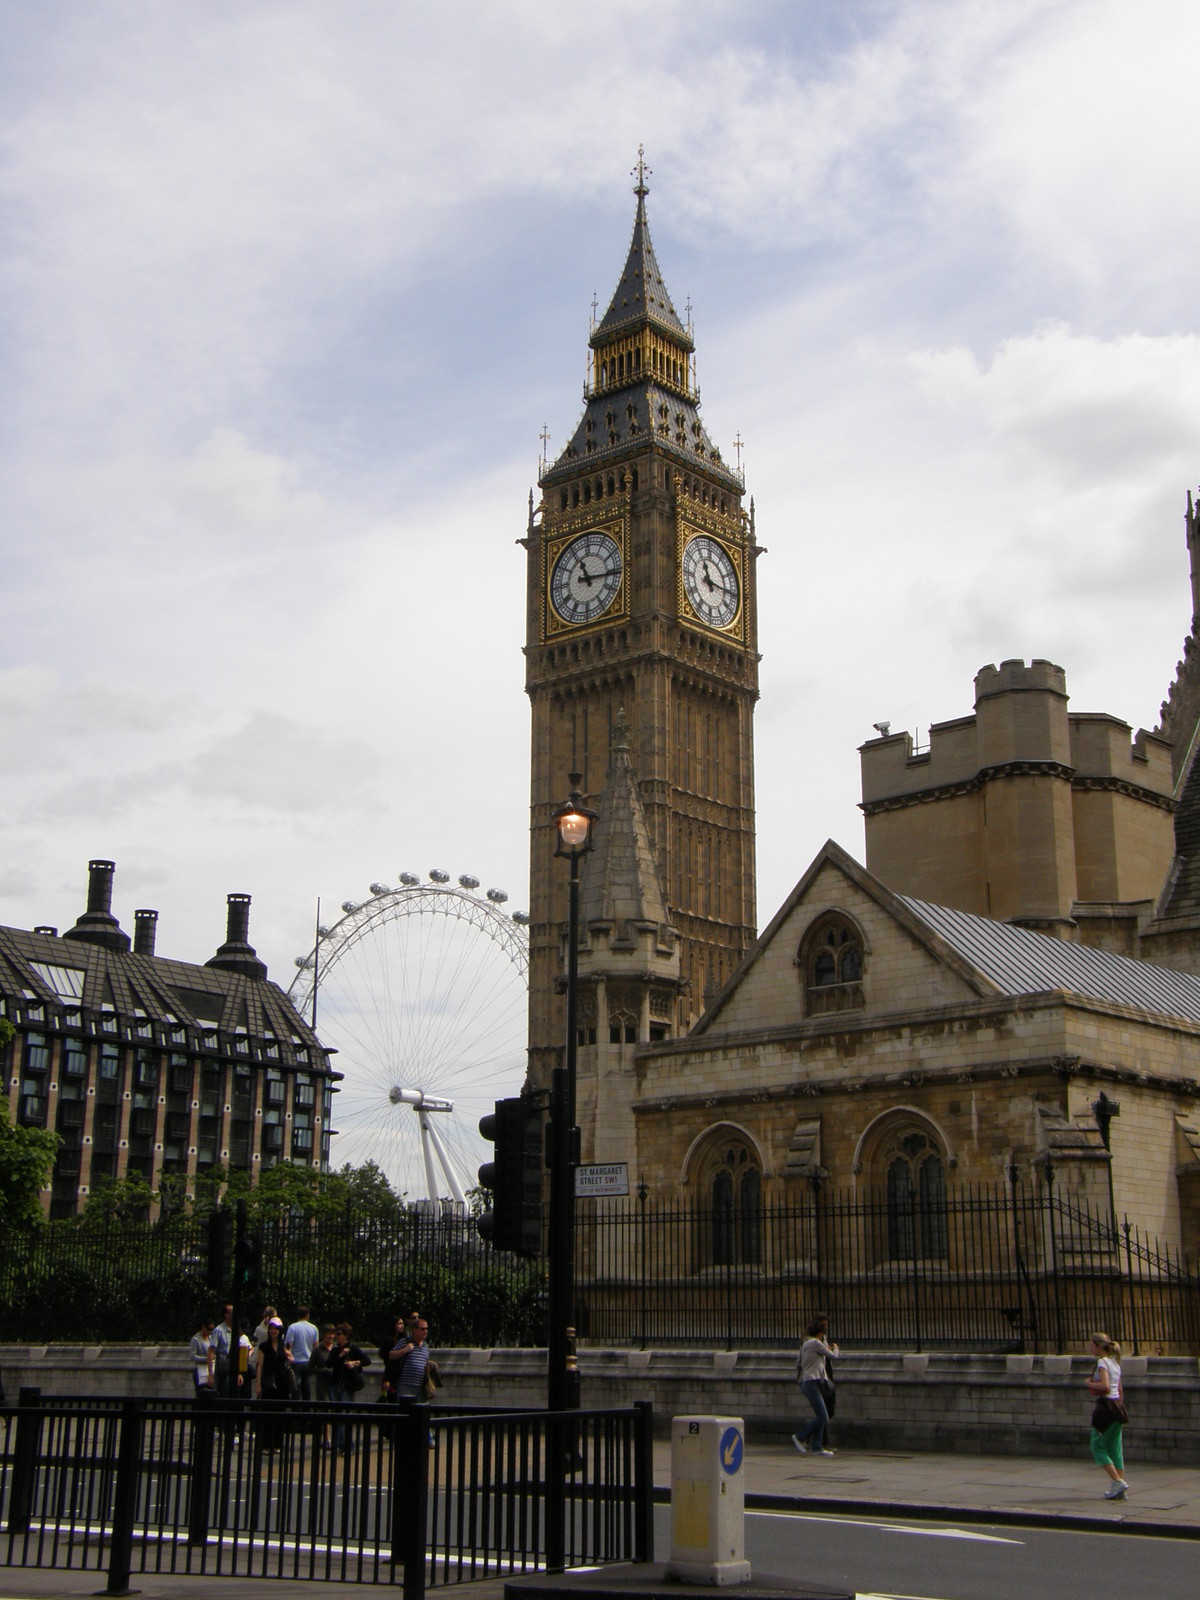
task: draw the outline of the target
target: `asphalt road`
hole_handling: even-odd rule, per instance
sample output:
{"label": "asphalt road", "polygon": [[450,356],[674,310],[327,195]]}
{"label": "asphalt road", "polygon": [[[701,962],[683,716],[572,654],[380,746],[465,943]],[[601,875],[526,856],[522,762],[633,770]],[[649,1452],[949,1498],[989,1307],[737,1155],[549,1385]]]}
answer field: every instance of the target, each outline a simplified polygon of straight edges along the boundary
{"label": "asphalt road", "polygon": [[[1200,1545],[1195,1541],[1106,1532],[1094,1534],[992,1526],[972,1523],[906,1523],[886,1519],[784,1512],[747,1512],[746,1551],[756,1578],[771,1575],[855,1593],[861,1597],[898,1597],[902,1600],[1075,1600],[1184,1600],[1200,1591]],[[669,1558],[669,1507],[661,1507],[656,1514],[656,1555],[661,1561]]]}

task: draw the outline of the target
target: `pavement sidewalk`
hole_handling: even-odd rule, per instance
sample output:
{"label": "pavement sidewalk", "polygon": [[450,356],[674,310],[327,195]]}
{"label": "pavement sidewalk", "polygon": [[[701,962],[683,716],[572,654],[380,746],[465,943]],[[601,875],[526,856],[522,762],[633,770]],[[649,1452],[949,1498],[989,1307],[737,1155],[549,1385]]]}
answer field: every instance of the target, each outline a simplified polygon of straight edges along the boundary
{"label": "pavement sidewalk", "polygon": [[[749,1443],[745,1452],[747,1506],[921,1517],[945,1516],[1033,1523],[1049,1520],[1057,1525],[1169,1532],[1200,1538],[1200,1473],[1195,1468],[1133,1463],[1126,1469],[1131,1491],[1124,1501],[1107,1502],[1103,1496],[1108,1480],[1085,1452],[1078,1459],[840,1450],[831,1458],[799,1455],[791,1445]],[[667,1492],[670,1480],[670,1442],[655,1441],[655,1492]]]}

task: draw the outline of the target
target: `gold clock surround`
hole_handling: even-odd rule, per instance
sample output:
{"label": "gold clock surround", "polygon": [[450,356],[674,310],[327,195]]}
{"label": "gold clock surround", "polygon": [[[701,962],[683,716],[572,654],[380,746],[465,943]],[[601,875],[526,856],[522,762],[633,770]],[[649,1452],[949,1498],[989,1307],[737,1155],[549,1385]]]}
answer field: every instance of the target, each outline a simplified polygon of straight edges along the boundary
{"label": "gold clock surround", "polygon": [[[676,542],[677,604],[680,621],[710,633],[745,642],[745,575],[742,542],[730,536],[729,520],[711,515],[704,515],[701,508],[689,507],[687,514],[677,517]],[[684,553],[691,541],[702,534],[710,538],[724,551],[733,569],[738,585],[738,601],[736,613],[729,623],[721,627],[715,626],[698,615],[687,594],[684,579]]]}
{"label": "gold clock surround", "polygon": [[[541,621],[543,643],[568,635],[577,636],[628,618],[628,556],[627,517],[623,514],[613,516],[610,512],[607,516],[577,515],[559,522],[543,543],[545,554],[542,587]],[[613,540],[620,552],[621,574],[617,591],[610,605],[595,618],[582,622],[571,622],[559,616],[551,601],[551,584],[556,565],[564,550],[581,536],[589,533],[603,534]]]}

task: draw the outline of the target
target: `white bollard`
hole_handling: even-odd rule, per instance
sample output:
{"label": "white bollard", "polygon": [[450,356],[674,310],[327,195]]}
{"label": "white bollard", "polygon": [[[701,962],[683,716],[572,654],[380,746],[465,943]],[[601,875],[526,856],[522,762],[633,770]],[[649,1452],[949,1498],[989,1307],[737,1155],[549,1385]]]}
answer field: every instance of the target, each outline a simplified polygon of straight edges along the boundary
{"label": "white bollard", "polygon": [[680,1416],[672,1421],[671,1496],[671,1554],[667,1572],[686,1582],[727,1586],[749,1581],[752,1571],[744,1556],[744,1424],[741,1418],[706,1416]]}

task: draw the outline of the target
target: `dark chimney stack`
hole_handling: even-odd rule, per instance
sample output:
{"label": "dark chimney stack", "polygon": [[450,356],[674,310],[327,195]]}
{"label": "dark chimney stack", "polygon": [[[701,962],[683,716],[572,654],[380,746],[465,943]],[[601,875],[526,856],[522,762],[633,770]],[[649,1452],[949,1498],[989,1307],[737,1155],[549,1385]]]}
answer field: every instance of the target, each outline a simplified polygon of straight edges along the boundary
{"label": "dark chimney stack", "polygon": [[88,865],[89,877],[87,905],[87,912],[91,914],[100,913],[111,914],[112,887],[115,870],[115,862],[99,859],[90,861]]}
{"label": "dark chimney stack", "polygon": [[231,894],[227,895],[227,922],[226,943],[248,944],[250,896],[243,894]]}
{"label": "dark chimney stack", "polygon": [[255,951],[248,941],[250,896],[245,894],[228,894],[227,899],[227,925],[226,940],[205,966],[241,973],[250,977],[266,979],[267,966],[258,959]]}
{"label": "dark chimney stack", "polygon": [[98,944],[114,950],[128,951],[130,947],[129,937],[123,933],[116,918],[111,913],[112,888],[115,865],[111,860],[97,860],[89,861],[89,879],[86,911],[62,937]]}
{"label": "dark chimney stack", "polygon": [[155,954],[156,936],[156,928],[159,912],[151,909],[136,909],[135,914],[135,923],[133,947],[134,953],[152,958]]}

